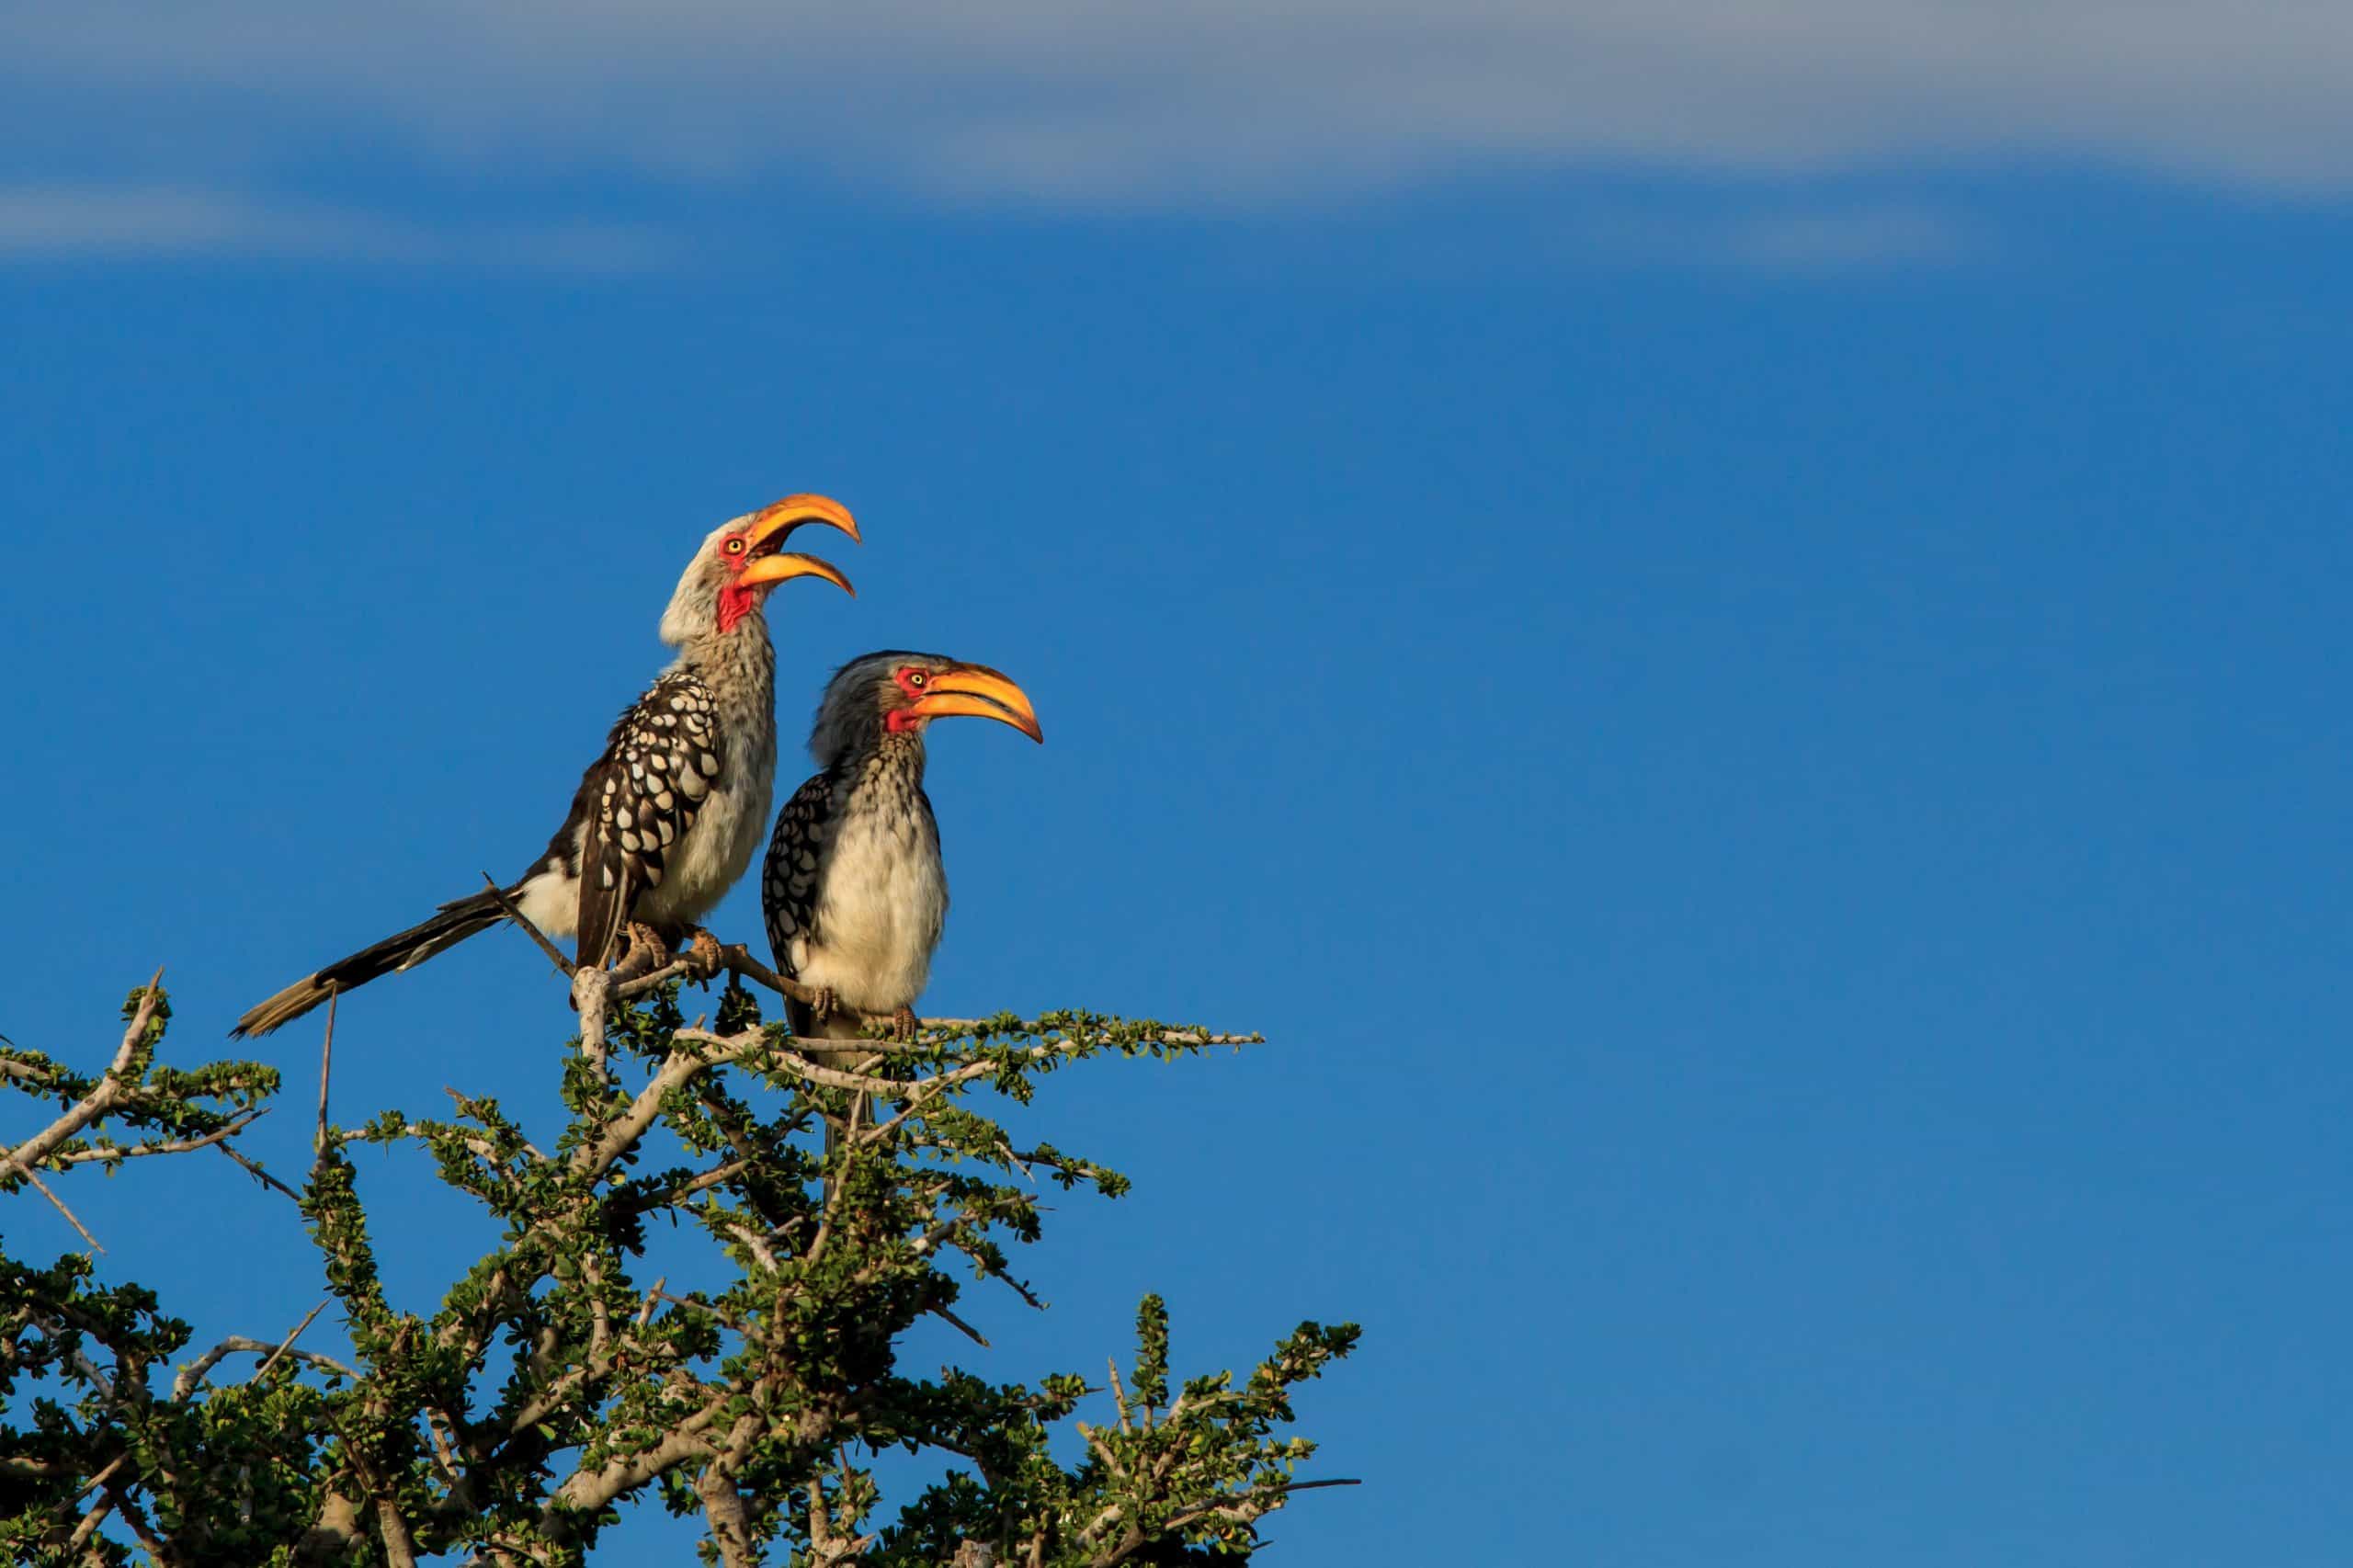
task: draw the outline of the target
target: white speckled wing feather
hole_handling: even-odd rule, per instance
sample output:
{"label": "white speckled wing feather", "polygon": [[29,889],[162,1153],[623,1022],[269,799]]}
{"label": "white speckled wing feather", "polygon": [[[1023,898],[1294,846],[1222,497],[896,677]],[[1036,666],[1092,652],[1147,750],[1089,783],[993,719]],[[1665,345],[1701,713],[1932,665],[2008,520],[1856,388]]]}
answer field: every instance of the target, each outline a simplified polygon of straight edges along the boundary
{"label": "white speckled wing feather", "polygon": [[579,844],[579,962],[601,965],[609,961],[619,933],[640,894],[661,887],[676,846],[691,829],[726,767],[727,752],[712,695],[699,676],[676,668],[660,678],[614,725],[605,753],[584,778],[571,818],[549,848],[552,858],[570,839]]}

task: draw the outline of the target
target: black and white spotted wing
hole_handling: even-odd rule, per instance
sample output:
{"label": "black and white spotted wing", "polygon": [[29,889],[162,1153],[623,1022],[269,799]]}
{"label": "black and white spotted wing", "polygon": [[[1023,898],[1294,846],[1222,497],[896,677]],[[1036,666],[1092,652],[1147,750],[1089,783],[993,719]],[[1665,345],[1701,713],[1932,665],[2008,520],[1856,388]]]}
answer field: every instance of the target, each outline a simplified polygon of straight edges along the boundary
{"label": "black and white spotted wing", "polygon": [[667,857],[690,828],[726,762],[713,695],[699,678],[681,669],[665,675],[615,723],[604,754],[585,777],[559,845],[586,824],[580,843],[578,962],[602,966],[608,962],[641,894],[662,884]]}
{"label": "black and white spotted wing", "polygon": [[831,773],[821,773],[808,779],[788,801],[779,813],[763,867],[762,903],[774,960],[779,974],[795,976],[794,949],[797,938],[815,939],[819,892],[832,830],[836,781]]}

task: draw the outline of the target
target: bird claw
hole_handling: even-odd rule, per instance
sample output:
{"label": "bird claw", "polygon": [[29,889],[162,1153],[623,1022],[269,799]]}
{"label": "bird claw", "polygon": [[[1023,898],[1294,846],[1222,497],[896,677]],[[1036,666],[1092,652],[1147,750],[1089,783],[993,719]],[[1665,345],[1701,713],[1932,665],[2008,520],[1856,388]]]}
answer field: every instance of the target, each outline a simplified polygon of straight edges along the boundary
{"label": "bird claw", "polygon": [[839,1006],[836,995],[832,988],[824,986],[813,987],[806,1005],[813,1022],[823,1022]]}
{"label": "bird claw", "polygon": [[643,922],[631,921],[624,928],[623,940],[612,967],[617,972],[632,975],[658,969],[669,960],[671,947],[654,927]]}
{"label": "bird claw", "polygon": [[909,1006],[903,1006],[894,1012],[887,1028],[890,1038],[902,1042],[913,1040],[921,1028],[921,1021]]}
{"label": "bird claw", "polygon": [[716,977],[725,966],[724,949],[715,937],[706,929],[698,926],[693,929],[687,952],[681,956],[688,967],[690,977],[706,982]]}

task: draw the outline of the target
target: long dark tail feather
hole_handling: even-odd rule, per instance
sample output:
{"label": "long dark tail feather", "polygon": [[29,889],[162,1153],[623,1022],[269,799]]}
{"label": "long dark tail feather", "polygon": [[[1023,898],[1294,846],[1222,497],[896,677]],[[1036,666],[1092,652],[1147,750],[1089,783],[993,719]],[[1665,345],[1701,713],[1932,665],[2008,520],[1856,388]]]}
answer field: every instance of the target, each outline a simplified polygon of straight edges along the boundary
{"label": "long dark tail feather", "polygon": [[[422,962],[504,919],[497,898],[488,891],[442,905],[434,916],[321,969],[248,1010],[230,1032],[233,1039],[269,1033],[324,1004],[330,996]],[[508,889],[506,896],[512,899],[519,890]]]}

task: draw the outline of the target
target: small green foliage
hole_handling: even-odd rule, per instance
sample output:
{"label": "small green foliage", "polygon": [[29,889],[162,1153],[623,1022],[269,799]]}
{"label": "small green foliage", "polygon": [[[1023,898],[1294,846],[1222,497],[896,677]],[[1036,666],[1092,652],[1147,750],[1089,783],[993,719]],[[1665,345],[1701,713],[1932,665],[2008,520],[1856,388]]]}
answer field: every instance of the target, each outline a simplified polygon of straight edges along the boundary
{"label": "small green foliage", "polygon": [[[304,1339],[233,1340],[188,1359],[191,1334],[139,1285],[100,1285],[80,1254],[38,1268],[0,1256],[0,1554],[22,1562],[383,1563],[441,1555],[492,1563],[577,1564],[641,1494],[705,1521],[704,1561],[935,1568],[984,1545],[1001,1561],[1072,1568],[1246,1557],[1313,1446],[1277,1434],[1292,1421],[1290,1392],[1352,1347],[1358,1330],[1303,1324],[1237,1387],[1228,1372],[1172,1383],[1168,1311],[1156,1295],[1142,1302],[1131,1371],[1097,1388],[1074,1372],[998,1385],[951,1367],[918,1379],[898,1366],[903,1337],[926,1316],[969,1330],[959,1306],[974,1285],[1039,1308],[1011,1256],[1041,1235],[1040,1181],[1118,1198],[1127,1178],[1053,1146],[1023,1147],[970,1099],[981,1088],[1022,1104],[1062,1065],[1100,1055],[1167,1060],[1204,1049],[1207,1033],[1082,1013],[999,1017],[872,1054],[856,1088],[819,1082],[740,987],[722,993],[710,1032],[688,1028],[673,984],[610,1015],[599,1054],[567,1051],[557,1089],[566,1123],[542,1148],[507,1106],[455,1093],[447,1120],[391,1112],[327,1134],[298,1197],[330,1297],[326,1323]],[[176,1071],[154,1065],[170,1012],[160,992],[141,988],[118,1059],[94,1079],[0,1041],[0,1085],[74,1122],[14,1145],[51,1174],[229,1144],[278,1088],[275,1072],[247,1062]],[[387,1295],[349,1143],[413,1148],[496,1224],[499,1240],[421,1317]],[[701,1237],[705,1261],[695,1287],[645,1278],[647,1225],[655,1219]],[[892,1449],[945,1459],[949,1473],[888,1514],[870,1460]]]}

